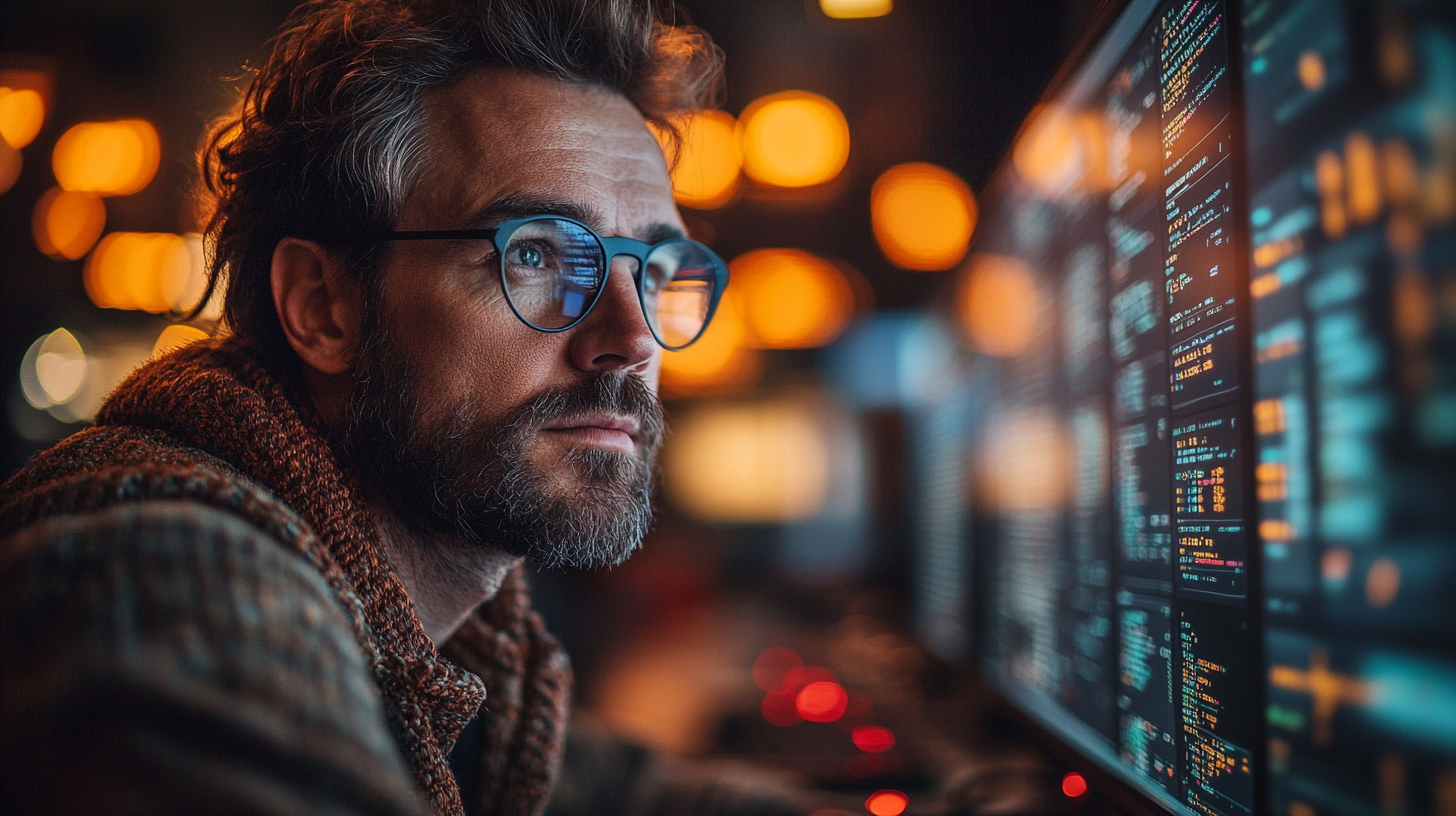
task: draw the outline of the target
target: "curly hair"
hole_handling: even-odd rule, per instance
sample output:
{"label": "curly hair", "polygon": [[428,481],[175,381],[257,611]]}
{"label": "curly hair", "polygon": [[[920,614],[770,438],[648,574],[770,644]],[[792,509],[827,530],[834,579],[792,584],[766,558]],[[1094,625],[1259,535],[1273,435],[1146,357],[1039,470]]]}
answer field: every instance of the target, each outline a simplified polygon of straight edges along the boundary
{"label": "curly hair", "polygon": [[209,248],[207,302],[218,287],[226,286],[223,315],[230,332],[248,338],[270,357],[288,349],[271,296],[270,269],[274,249],[285,236],[313,240],[339,254],[354,273],[367,283],[375,268],[374,248],[339,240],[341,236],[391,229],[427,158],[424,94],[478,67],[510,68],[609,89],[625,96],[657,130],[676,142],[675,118],[684,113],[715,104],[721,91],[721,52],[701,30],[671,22],[671,0],[308,0],[290,15],[237,106],[214,122],[204,140],[199,159]]}

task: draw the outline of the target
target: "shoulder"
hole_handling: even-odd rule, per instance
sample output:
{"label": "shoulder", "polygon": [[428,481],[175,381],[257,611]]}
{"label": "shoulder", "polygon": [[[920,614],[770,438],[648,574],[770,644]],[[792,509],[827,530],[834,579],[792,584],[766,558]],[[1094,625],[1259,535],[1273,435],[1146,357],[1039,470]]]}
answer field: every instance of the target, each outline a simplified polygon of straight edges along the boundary
{"label": "shoulder", "polygon": [[[4,751],[24,745],[25,756],[4,756],[7,771],[34,766],[43,779],[95,784],[94,752],[105,746],[106,764],[141,764],[117,784],[131,796],[153,796],[126,780],[177,776],[174,793],[196,804],[237,801],[243,776],[198,774],[197,761],[215,769],[235,759],[267,782],[269,767],[280,769],[279,784],[293,796],[317,797],[320,783],[337,790],[358,786],[355,794],[410,801],[412,789],[385,721],[382,702],[348,616],[316,567],[267,532],[236,514],[186,499],[151,499],[44,518],[0,542],[0,654],[5,654],[0,712]],[[188,785],[201,778],[213,787],[190,798]],[[298,769],[309,769],[315,779],[296,788]]]}

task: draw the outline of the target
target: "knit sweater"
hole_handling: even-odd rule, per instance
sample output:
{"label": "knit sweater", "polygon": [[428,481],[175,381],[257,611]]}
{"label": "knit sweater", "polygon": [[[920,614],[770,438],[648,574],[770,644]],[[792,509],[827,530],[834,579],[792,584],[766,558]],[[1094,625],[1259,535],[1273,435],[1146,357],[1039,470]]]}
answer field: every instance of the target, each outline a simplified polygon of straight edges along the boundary
{"label": "knit sweater", "polygon": [[357,485],[337,460],[300,384],[271,374],[240,341],[229,339],[199,343],[149,363],[130,376],[105,403],[94,426],[41,453],[0,488],[0,715],[0,796],[42,809],[313,813],[414,813],[424,804],[439,814],[462,814],[464,809],[447,757],[463,726],[478,712],[483,719],[481,812],[507,814],[541,813],[560,763],[570,686],[567,657],[532,610],[520,569],[436,651],[387,561]]}

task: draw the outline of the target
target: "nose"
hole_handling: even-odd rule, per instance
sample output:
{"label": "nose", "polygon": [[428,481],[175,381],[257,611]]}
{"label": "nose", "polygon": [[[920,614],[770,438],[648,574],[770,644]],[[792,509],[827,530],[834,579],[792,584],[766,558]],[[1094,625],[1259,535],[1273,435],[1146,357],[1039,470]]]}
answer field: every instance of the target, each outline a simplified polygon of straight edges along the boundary
{"label": "nose", "polygon": [[612,262],[605,288],[595,306],[585,320],[571,331],[570,352],[571,363],[580,370],[589,372],[646,368],[657,351],[658,347],[645,318],[637,293],[634,277],[635,260],[620,256]]}

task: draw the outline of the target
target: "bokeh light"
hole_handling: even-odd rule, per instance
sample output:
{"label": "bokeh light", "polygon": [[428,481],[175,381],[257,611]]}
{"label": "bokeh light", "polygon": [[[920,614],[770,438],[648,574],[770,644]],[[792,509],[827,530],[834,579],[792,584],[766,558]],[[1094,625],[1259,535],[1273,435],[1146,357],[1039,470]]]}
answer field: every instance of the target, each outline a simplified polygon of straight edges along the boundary
{"label": "bokeh light", "polygon": [[857,748],[868,753],[882,753],[893,749],[896,743],[893,733],[886,727],[869,725],[867,726],[856,726],[851,731],[851,740]]}
{"label": "bokeh light", "polygon": [[772,647],[757,655],[752,670],[752,675],[756,685],[766,692],[779,689],[790,672],[804,665],[799,655],[790,649],[783,647]]}
{"label": "bokeh light", "polygon": [[663,455],[666,492],[686,514],[705,522],[732,523],[775,523],[806,519],[817,513],[825,500],[829,481],[829,450],[811,407],[795,401],[781,400],[746,404],[717,404],[700,406],[680,419]]}
{"label": "bokeh light", "polygon": [[809,722],[826,723],[836,721],[842,717],[848,705],[848,696],[846,690],[839,683],[826,680],[807,684],[799,692],[795,701],[795,708],[800,717]]}
{"label": "bokeh light", "polygon": [[[738,188],[743,158],[736,132],[736,121],[730,114],[717,110],[702,110],[687,117],[680,125],[681,142],[671,174],[675,200],[680,204],[701,209],[721,208],[732,200]],[[671,150],[671,144],[664,139],[664,150]]]}
{"label": "bokeh light", "polygon": [[183,324],[175,324],[166,327],[159,335],[153,347],[152,357],[159,357],[198,341],[207,339],[209,335],[204,331],[196,327]]}
{"label": "bokeh light", "polygon": [[1085,794],[1088,790],[1088,784],[1085,779],[1081,774],[1074,772],[1066,774],[1063,778],[1061,784],[1061,790],[1068,798],[1078,798]]}
{"label": "bokeh light", "polygon": [[840,173],[848,159],[850,140],[848,124],[841,110],[828,98],[802,91],[785,91],[760,98],[749,105],[739,118],[738,126],[745,172],[756,181],[769,186],[786,187],[806,187],[829,182]]}
{"label": "bokeh light", "polygon": [[923,271],[948,269],[960,262],[966,254],[978,217],[974,196],[968,186],[954,173],[929,163],[907,163],[890,168],[876,181],[871,194],[871,221],[876,240],[888,259],[901,268]]}
{"label": "bokeh light", "polygon": [[1027,406],[1018,412],[995,417],[989,424],[982,450],[985,463],[983,475],[989,500],[1005,511],[1044,511],[1064,506],[1069,487],[1072,447],[1067,431],[1053,412],[1045,407]]}
{"label": "bokeh light", "polygon": [[115,121],[80,123],[67,130],[56,143],[52,156],[53,171],[60,186],[67,190],[105,196],[128,195],[140,191],[152,180],[158,168],[160,159],[160,144],[156,129],[148,122],[139,118]]}
{"label": "bokeh light", "polygon": [[874,816],[899,816],[908,808],[909,798],[904,793],[894,790],[883,790],[870,795],[865,802],[865,809]]}
{"label": "bokeh light", "polygon": [[181,312],[191,308],[201,296],[205,282],[200,238],[193,236],[184,236],[168,233],[117,232],[107,235],[88,259],[84,275],[85,291],[98,308],[140,310],[154,313]]}
{"label": "bokeh light", "polygon": [[7,87],[0,87],[0,136],[11,148],[20,149],[29,144],[38,134],[44,122],[45,114],[45,103],[40,93],[33,89],[14,89]]}
{"label": "bokeh light", "polygon": [[1020,259],[1010,256],[982,253],[972,257],[957,293],[957,314],[968,339],[977,351],[997,357],[1014,357],[1026,352],[1035,329],[1038,300],[1035,282],[1031,273]]}
{"label": "bokeh light", "polygon": [[745,328],[734,290],[731,286],[721,300],[708,329],[689,347],[680,351],[664,351],[661,358],[661,386],[665,396],[676,397],[735,390],[750,385],[756,381],[761,365],[760,353],[747,345]]}
{"label": "bokeh light", "polygon": [[878,17],[889,14],[893,9],[893,0],[820,0],[820,9],[826,16],[837,19],[860,19]]}
{"label": "bokeh light", "polygon": [[42,253],[55,260],[75,260],[84,256],[95,244],[104,229],[106,218],[105,204],[99,199],[86,193],[67,191],[55,186],[43,194],[36,204],[32,220],[32,233],[37,246]]}
{"label": "bokeh light", "polygon": [[1013,147],[1012,163],[1022,177],[1043,190],[1056,190],[1069,182],[1077,170],[1078,150],[1075,121],[1067,112],[1058,106],[1042,105],[1033,111]]}
{"label": "bokeh light", "polygon": [[855,292],[844,273],[831,262],[800,250],[771,248],[750,251],[730,262],[732,285],[728,293],[741,307],[746,330],[745,342],[760,348],[775,349],[812,348],[825,345],[841,334],[855,315]]}
{"label": "bokeh light", "polygon": [[2,139],[0,139],[0,194],[7,192],[12,188],[19,177],[23,166],[23,158],[19,150],[12,147]]}
{"label": "bokeh light", "polygon": [[1379,558],[1372,564],[1367,574],[1366,589],[1367,602],[1374,608],[1383,608],[1389,606],[1398,596],[1400,585],[1400,572],[1398,564],[1391,558]]}
{"label": "bokeh light", "polygon": [[59,328],[35,340],[23,357],[20,370],[20,379],[23,395],[29,404],[38,409],[46,409],[69,402],[80,392],[87,376],[87,360],[84,349],[77,338],[65,328]]}

